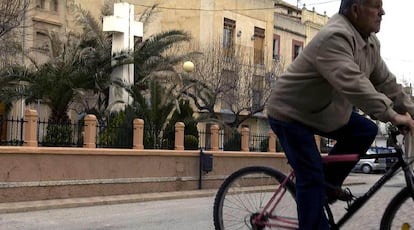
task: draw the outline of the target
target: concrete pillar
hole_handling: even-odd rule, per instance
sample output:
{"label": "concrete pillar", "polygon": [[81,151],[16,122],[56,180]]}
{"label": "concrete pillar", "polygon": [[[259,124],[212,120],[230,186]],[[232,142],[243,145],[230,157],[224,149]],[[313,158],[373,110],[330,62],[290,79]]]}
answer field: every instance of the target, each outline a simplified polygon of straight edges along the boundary
{"label": "concrete pillar", "polygon": [[143,141],[144,131],[144,121],[145,120],[136,118],[133,122],[133,143],[133,149],[144,149]]}
{"label": "concrete pillar", "polygon": [[274,133],[272,129],[270,130],[269,131],[269,142],[268,151],[271,152],[276,152],[276,134]]}
{"label": "concrete pillar", "polygon": [[89,114],[85,116],[84,121],[84,142],[83,147],[88,148],[96,148],[96,132],[97,120],[95,115],[93,115]]}
{"label": "concrete pillar", "polygon": [[175,150],[184,150],[184,130],[185,126],[183,122],[177,122],[175,125]]}
{"label": "concrete pillar", "polygon": [[218,151],[219,149],[219,126],[217,125],[212,125],[210,129],[211,133],[211,150],[214,151]]}
{"label": "concrete pillar", "polygon": [[241,151],[245,151],[246,152],[250,151],[249,148],[249,128],[245,127],[243,127],[241,131]]}
{"label": "concrete pillar", "polygon": [[24,141],[23,146],[30,147],[36,147],[38,146],[37,135],[37,127],[38,115],[36,110],[28,109],[26,109],[24,115],[24,122],[25,120],[24,127]]}

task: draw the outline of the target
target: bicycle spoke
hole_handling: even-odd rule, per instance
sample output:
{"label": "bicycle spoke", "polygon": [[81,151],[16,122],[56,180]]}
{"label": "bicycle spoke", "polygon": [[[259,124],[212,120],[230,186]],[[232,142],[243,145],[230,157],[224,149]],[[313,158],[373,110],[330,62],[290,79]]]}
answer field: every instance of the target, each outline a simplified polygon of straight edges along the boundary
{"label": "bicycle spoke", "polygon": [[[284,175],[271,169],[263,167],[251,167],[240,171],[229,177],[223,184],[216,197],[214,208],[215,227],[219,230],[242,229],[297,229],[297,224],[296,203],[292,192],[282,193],[274,197],[276,191],[282,192],[285,188],[280,191],[277,189],[285,177]],[[271,200],[269,210],[263,210]],[[272,207],[276,204],[276,208]]]}

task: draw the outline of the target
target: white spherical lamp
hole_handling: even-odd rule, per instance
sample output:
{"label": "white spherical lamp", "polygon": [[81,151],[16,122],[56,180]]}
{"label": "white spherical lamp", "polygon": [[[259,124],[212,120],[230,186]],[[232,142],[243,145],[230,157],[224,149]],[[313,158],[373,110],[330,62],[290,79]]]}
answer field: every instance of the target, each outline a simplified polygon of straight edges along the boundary
{"label": "white spherical lamp", "polygon": [[194,63],[190,61],[186,61],[185,63],[184,61],[183,67],[184,71],[189,72],[193,72],[194,68]]}

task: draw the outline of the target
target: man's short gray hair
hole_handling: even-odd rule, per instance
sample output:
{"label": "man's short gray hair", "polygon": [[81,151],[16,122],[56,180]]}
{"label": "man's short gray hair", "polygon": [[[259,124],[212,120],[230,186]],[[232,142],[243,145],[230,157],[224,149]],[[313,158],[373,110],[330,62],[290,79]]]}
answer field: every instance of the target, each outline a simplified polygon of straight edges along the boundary
{"label": "man's short gray hair", "polygon": [[345,14],[350,10],[352,5],[354,4],[358,4],[359,5],[363,4],[368,0],[342,0],[341,3],[339,11],[339,13],[343,15],[344,14]]}

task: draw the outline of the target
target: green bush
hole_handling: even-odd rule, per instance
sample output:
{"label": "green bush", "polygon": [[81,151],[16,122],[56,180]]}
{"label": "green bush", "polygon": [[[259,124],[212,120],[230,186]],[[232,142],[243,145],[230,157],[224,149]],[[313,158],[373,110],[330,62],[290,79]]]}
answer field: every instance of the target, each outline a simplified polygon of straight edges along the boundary
{"label": "green bush", "polygon": [[[174,113],[169,121],[169,122],[164,130],[163,137],[164,140],[168,140],[168,149],[174,149],[175,137],[175,124],[178,122],[183,122],[185,126],[184,131],[184,136],[194,136],[188,138],[193,138],[197,139],[197,144],[195,144],[195,140],[188,140],[189,144],[189,149],[191,148],[198,149],[198,140],[199,136],[197,128],[197,122],[193,116],[193,110],[188,101],[181,100],[179,106],[180,104],[180,112],[176,111]],[[184,141],[184,147],[186,147],[186,141]]]}
{"label": "green bush", "polygon": [[231,136],[224,145],[223,148],[224,151],[241,151],[241,134],[236,130],[234,131],[233,131]]}
{"label": "green bush", "polygon": [[268,151],[269,143],[269,138],[267,138],[263,140],[260,144],[260,151],[262,152],[266,152]]}
{"label": "green bush", "polygon": [[47,129],[47,133],[44,140],[44,146],[60,146],[58,147],[71,146],[72,144],[72,128],[71,124],[48,124]]}
{"label": "green bush", "polygon": [[127,109],[116,114],[112,114],[107,117],[107,125],[104,129],[99,135],[99,143],[98,141],[100,147],[125,148],[132,148],[133,129],[132,125],[133,119],[133,113]]}
{"label": "green bush", "polygon": [[185,135],[184,138],[184,148],[187,150],[197,150],[198,148],[198,146],[199,142],[198,137],[197,137],[193,135]]}

